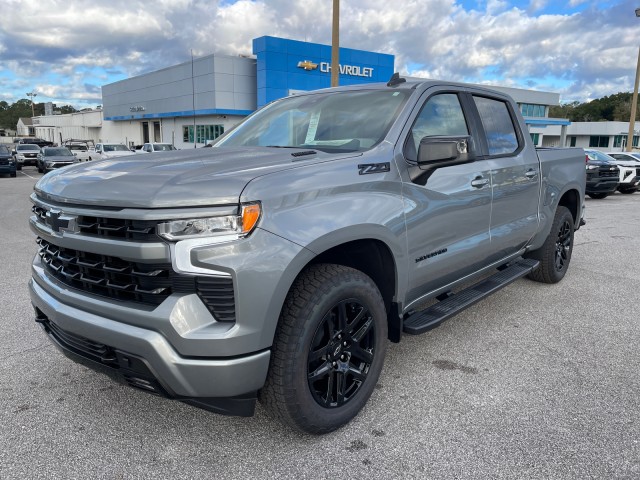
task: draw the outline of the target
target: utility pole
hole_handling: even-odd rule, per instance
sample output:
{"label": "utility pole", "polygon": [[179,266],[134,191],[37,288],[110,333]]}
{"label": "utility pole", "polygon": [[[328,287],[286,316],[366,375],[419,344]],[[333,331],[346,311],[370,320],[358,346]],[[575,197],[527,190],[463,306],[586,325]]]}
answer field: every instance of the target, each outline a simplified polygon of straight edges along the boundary
{"label": "utility pole", "polygon": [[35,117],[34,102],[34,97],[38,96],[37,95],[37,93],[33,91],[31,92],[26,93],[27,96],[31,98],[32,106],[32,117]]}
{"label": "utility pole", "polygon": [[[638,58],[636,68],[636,72],[634,90],[632,98],[631,111],[629,126],[628,136],[627,140],[626,151],[631,152],[633,148],[633,142],[635,122],[637,104],[638,94],[638,90],[640,78],[640,50],[639,48]],[[636,8],[635,13],[636,17],[640,17],[640,8]]]}
{"label": "utility pole", "polygon": [[332,37],[331,73],[331,87],[337,87],[339,84],[339,0],[333,0],[333,14]]}

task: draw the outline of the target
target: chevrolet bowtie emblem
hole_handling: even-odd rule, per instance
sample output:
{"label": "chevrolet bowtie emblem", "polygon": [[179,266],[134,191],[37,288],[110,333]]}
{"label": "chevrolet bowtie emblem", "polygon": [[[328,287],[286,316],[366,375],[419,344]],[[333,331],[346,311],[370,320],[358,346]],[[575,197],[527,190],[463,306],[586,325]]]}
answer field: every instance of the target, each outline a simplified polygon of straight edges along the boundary
{"label": "chevrolet bowtie emblem", "polygon": [[77,217],[71,215],[67,215],[57,209],[52,209],[46,212],[45,223],[50,226],[54,234],[60,234],[64,231],[71,232],[75,232],[77,225]]}
{"label": "chevrolet bowtie emblem", "polygon": [[307,60],[302,61],[298,62],[297,67],[308,71],[311,70],[317,69],[318,66],[319,65]]}

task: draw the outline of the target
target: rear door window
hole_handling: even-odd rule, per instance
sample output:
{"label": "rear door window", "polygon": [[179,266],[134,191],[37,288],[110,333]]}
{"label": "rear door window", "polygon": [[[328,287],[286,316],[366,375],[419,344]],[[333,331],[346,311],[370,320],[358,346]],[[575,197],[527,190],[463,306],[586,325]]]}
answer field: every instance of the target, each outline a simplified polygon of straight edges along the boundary
{"label": "rear door window", "polygon": [[489,151],[489,155],[506,155],[515,153],[519,148],[518,136],[508,106],[504,101],[478,96],[473,96],[486,136]]}

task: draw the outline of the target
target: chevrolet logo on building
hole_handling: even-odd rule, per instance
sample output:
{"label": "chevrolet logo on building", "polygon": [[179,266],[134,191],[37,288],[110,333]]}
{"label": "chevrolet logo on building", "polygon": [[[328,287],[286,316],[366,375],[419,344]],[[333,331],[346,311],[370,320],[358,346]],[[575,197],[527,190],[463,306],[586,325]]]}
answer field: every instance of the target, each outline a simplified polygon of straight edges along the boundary
{"label": "chevrolet logo on building", "polygon": [[298,62],[297,67],[308,71],[317,69],[318,68],[318,64],[316,64],[310,61],[306,60]]}

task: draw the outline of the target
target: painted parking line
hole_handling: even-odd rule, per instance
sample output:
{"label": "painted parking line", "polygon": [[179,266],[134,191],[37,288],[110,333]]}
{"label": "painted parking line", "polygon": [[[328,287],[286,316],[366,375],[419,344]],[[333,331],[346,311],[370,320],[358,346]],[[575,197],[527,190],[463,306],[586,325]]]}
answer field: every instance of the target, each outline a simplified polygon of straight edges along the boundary
{"label": "painted parking line", "polygon": [[33,177],[29,175],[21,170],[20,173],[21,173],[26,176],[32,179],[36,179],[38,177]]}

